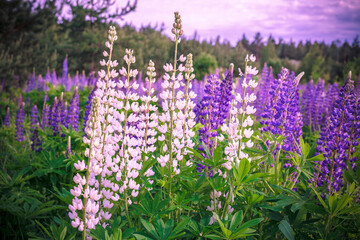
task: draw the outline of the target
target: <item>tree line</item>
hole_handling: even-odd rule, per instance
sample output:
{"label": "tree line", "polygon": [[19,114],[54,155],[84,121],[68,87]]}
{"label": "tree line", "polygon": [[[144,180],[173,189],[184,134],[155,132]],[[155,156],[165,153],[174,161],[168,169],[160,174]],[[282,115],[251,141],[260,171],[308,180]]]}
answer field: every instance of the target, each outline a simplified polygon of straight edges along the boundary
{"label": "tree line", "polygon": [[[151,58],[154,62],[159,75],[163,72],[162,65],[173,60],[173,45],[170,40],[165,34],[164,25],[144,26],[137,30],[134,26],[128,25],[119,26],[114,20],[125,17],[136,8],[137,1],[133,2],[128,1],[120,11],[114,14],[107,14],[107,8],[113,4],[110,0],[96,1],[103,4],[95,6],[93,0],[59,2],[67,5],[71,10],[72,19],[59,19],[59,3],[55,0],[47,0],[40,5],[36,1],[12,0],[2,0],[0,4],[0,80],[5,80],[5,87],[18,86],[23,86],[26,82],[30,73],[34,71],[38,74],[45,74],[48,69],[55,69],[60,76],[62,69],[62,61],[68,55],[69,73],[72,75],[83,70],[88,74],[96,72],[100,67],[98,63],[102,58],[102,52],[104,48],[102,41],[106,38],[109,25],[116,25],[119,37],[114,55],[115,59],[122,60],[126,48],[133,48],[137,60],[135,66],[142,71],[146,71],[146,65]],[[257,33],[251,42],[244,34],[233,47],[228,40],[220,41],[220,36],[213,40],[207,41],[199,41],[196,32],[194,36],[181,39],[180,52],[193,53],[195,73],[198,79],[217,68],[227,68],[230,62],[241,68],[245,55],[253,53],[258,59],[256,63],[259,69],[265,63],[273,67],[274,73],[279,73],[282,65],[297,72],[305,71],[304,79],[308,81],[312,77],[316,83],[319,77],[324,79],[328,82],[342,82],[350,69],[356,77],[360,72],[360,48],[359,37],[354,38],[352,43],[335,40],[329,45],[322,42],[301,41],[297,44],[293,41],[287,42],[280,39],[276,41],[272,35],[266,38]]]}

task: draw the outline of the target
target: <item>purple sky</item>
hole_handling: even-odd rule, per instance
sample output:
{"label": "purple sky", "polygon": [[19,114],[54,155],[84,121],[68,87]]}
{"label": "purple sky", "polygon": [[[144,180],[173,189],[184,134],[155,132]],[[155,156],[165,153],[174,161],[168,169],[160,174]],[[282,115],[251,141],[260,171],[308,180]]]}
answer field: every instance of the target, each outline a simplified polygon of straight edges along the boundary
{"label": "purple sky", "polygon": [[[227,38],[233,45],[245,33],[248,39],[252,40],[256,32],[260,32],[266,40],[271,33],[277,41],[280,37],[289,42],[291,39],[297,42],[300,40],[323,41],[330,43],[334,40],[339,39],[343,41],[347,39],[351,43],[356,35],[360,35],[360,0],[345,0],[341,1],[329,0],[227,0],[138,0],[138,5],[135,12],[125,16],[125,22],[131,23],[138,28],[142,25],[152,25],[165,23],[165,34],[170,33],[174,11],[179,11],[182,18],[185,36],[192,37],[196,29],[201,39],[215,39],[219,34],[222,40]],[[118,0],[121,4],[125,2],[124,0]]]}

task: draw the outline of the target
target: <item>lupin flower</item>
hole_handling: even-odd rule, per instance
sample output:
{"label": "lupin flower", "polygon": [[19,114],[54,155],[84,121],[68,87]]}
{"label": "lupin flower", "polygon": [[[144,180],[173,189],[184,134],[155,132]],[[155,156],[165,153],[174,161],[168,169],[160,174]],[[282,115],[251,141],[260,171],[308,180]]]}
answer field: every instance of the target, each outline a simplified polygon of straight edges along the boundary
{"label": "lupin flower", "polygon": [[41,126],[43,130],[47,128],[50,124],[49,120],[50,110],[49,106],[47,104],[48,96],[46,92],[45,91],[44,100],[42,112],[41,122]]}
{"label": "lupin flower", "polygon": [[57,98],[56,96],[53,101],[52,108],[51,106],[51,111],[49,116],[49,120],[51,127],[52,127],[54,136],[56,136],[59,132],[60,113],[60,111],[58,107],[58,103]]}
{"label": "lupin flower", "polygon": [[51,83],[52,81],[52,83],[55,87],[58,83],[58,81],[55,69],[53,69]]}
{"label": "lupin flower", "polygon": [[252,117],[256,111],[256,108],[253,106],[254,102],[257,98],[254,92],[249,95],[249,90],[257,87],[258,83],[253,80],[252,77],[255,76],[255,68],[252,68],[252,73],[248,79],[249,70],[248,72],[247,68],[250,67],[248,61],[255,61],[255,58],[252,54],[249,59],[248,55],[245,59],[245,74],[243,80],[241,84],[242,88],[242,94],[237,93],[235,97],[231,102],[231,107],[229,119],[228,123],[221,126],[222,132],[226,134],[228,139],[228,144],[225,148],[225,153],[227,161],[223,166],[226,170],[230,170],[234,164],[238,164],[241,159],[246,158],[249,160],[251,160],[247,154],[242,150],[246,147],[253,147],[253,142],[251,141],[251,137],[254,132],[251,128],[254,122]]}
{"label": "lupin flower", "polygon": [[16,119],[16,125],[15,130],[16,128],[15,136],[15,140],[21,142],[25,140],[24,135],[24,125],[25,113],[24,108],[25,104],[23,103],[22,103],[17,112]]}
{"label": "lupin flower", "polygon": [[85,156],[88,162],[78,160],[74,165],[76,169],[82,172],[86,169],[85,175],[78,173],[73,177],[74,181],[77,185],[72,189],[70,191],[74,197],[69,207],[70,210],[69,215],[73,227],[78,229],[83,232],[83,239],[86,239],[86,235],[87,229],[95,229],[95,226],[100,222],[99,203],[101,196],[98,189],[99,182],[98,177],[101,172],[101,164],[98,159],[99,147],[99,138],[101,134],[101,130],[99,118],[100,117],[99,110],[99,99],[94,97],[91,112],[85,131],[88,137],[85,137],[86,143],[90,145],[85,152]]}
{"label": "lupin flower", "polygon": [[18,99],[18,108],[20,108],[23,104],[23,100],[21,92]]}
{"label": "lupin flower", "polygon": [[68,78],[68,57],[67,54],[63,62],[62,80],[61,85],[66,86],[67,86]]}
{"label": "lupin flower", "polygon": [[60,115],[59,121],[59,125],[66,126],[67,109],[67,103],[66,101],[64,105],[64,101],[63,99],[64,95],[62,91],[61,95],[58,105],[59,117]]}
{"label": "lupin flower", "polygon": [[94,95],[97,88],[96,85],[90,93],[88,97],[88,99],[86,103],[85,109],[84,120],[84,124],[83,131],[86,127],[86,124],[88,120],[89,115],[91,110],[91,107],[92,99]]}
{"label": "lupin flower", "polygon": [[71,124],[73,130],[78,131],[79,119],[79,100],[78,87],[76,87],[71,101],[70,104],[67,117],[66,126],[67,127],[69,127],[69,124]]}
{"label": "lupin flower", "polygon": [[[219,126],[223,125],[225,121],[228,117],[230,109],[230,104],[232,97],[233,74],[233,70],[234,66],[231,64],[225,78],[220,82],[218,74],[211,75],[208,80],[206,87],[205,85],[204,96],[202,100],[201,100],[194,110],[196,114],[196,121],[201,123],[203,125],[199,131],[200,141],[203,145],[198,146],[200,151],[204,151],[203,144],[209,149],[211,154],[212,154],[215,148],[215,139],[218,135],[217,130]],[[204,170],[208,173],[208,169],[204,165],[198,164],[197,170],[201,172]],[[212,172],[210,172],[209,176],[212,176]],[[205,156],[204,152],[203,154],[204,158]]]}
{"label": "lupin flower", "polygon": [[52,79],[49,67],[47,70],[47,72],[44,79],[44,91],[48,91],[49,89],[49,84],[52,83]]}
{"label": "lupin flower", "polygon": [[140,185],[136,182],[139,176],[139,173],[142,167],[141,158],[141,151],[140,147],[142,144],[141,138],[138,138],[139,130],[136,126],[139,120],[139,115],[140,107],[137,101],[139,97],[136,91],[140,85],[135,81],[131,83],[129,79],[137,77],[138,71],[135,69],[131,69],[131,64],[135,63],[136,59],[133,54],[133,50],[126,49],[124,59],[127,64],[127,68],[123,67],[120,71],[120,74],[126,79],[118,81],[117,86],[119,89],[124,88],[124,92],[121,91],[115,92],[118,99],[123,101],[114,101],[112,105],[117,110],[119,115],[113,117],[118,120],[117,127],[115,125],[115,129],[119,129],[119,136],[116,138],[123,142],[120,145],[119,154],[121,163],[116,176],[116,180],[122,183],[119,192],[124,195],[124,199],[126,206],[126,210],[128,204],[132,204],[131,196],[137,197]]}
{"label": "lupin flower", "polygon": [[351,164],[354,169],[356,158],[353,158],[354,148],[358,143],[357,140],[360,134],[359,125],[359,117],[355,114],[358,114],[359,102],[354,92],[353,82],[351,79],[351,73],[348,78],[345,82],[344,86],[340,89],[339,96],[336,101],[333,110],[321,132],[317,148],[317,154],[324,153],[324,160],[321,162],[320,167],[317,171],[315,178],[317,186],[326,186],[329,193],[331,193],[339,191],[343,185],[343,171],[347,169],[348,164]]}
{"label": "lupin flower", "polygon": [[38,134],[39,123],[38,118],[38,109],[36,105],[35,104],[31,110],[31,116],[30,114],[31,119],[31,123],[30,128],[32,136],[31,137],[31,147],[32,151],[38,151],[40,150],[39,146],[41,145],[40,140]]}
{"label": "lupin flower", "polygon": [[[158,159],[159,164],[163,167],[167,166],[168,171],[167,176],[171,183],[173,176],[180,173],[180,166],[178,163],[183,159],[182,150],[185,145],[183,138],[184,138],[183,119],[185,117],[184,110],[186,103],[184,99],[184,92],[180,90],[181,86],[184,86],[183,79],[184,79],[183,72],[187,69],[182,63],[185,59],[182,55],[178,60],[177,53],[178,45],[180,41],[180,37],[183,33],[181,22],[181,18],[178,12],[175,12],[175,20],[173,26],[172,33],[174,34],[175,48],[175,56],[174,63],[172,64],[167,63],[164,67],[165,72],[162,85],[163,90],[159,96],[162,100],[163,113],[159,117],[159,125],[158,129],[161,134],[158,139],[160,141],[164,141],[162,152],[162,154]],[[193,76],[190,73],[188,80]],[[192,69],[189,65],[187,70]],[[174,124],[179,120],[178,125]],[[169,193],[171,196],[171,188]],[[177,65],[179,61],[181,64]]]}
{"label": "lupin flower", "polygon": [[7,106],[6,113],[3,124],[4,124],[5,127],[9,127],[10,125],[10,108],[8,107]]}
{"label": "lupin flower", "polygon": [[[139,122],[138,126],[139,132],[139,136],[142,139],[141,148],[142,151],[147,154],[154,152],[156,149],[155,144],[157,140],[156,136],[157,134],[156,130],[154,129],[158,127],[158,116],[156,112],[158,108],[155,104],[158,102],[158,98],[154,96],[154,89],[152,86],[153,83],[155,83],[156,75],[154,62],[150,60],[147,70],[147,76],[144,80],[148,83],[148,87],[144,89],[146,95],[141,96],[142,103],[140,107],[139,116]],[[151,168],[144,174],[148,177],[152,176],[154,173]],[[144,160],[148,160],[146,156]],[[152,180],[149,181],[152,183]]]}
{"label": "lupin flower", "polygon": [[302,101],[301,99],[302,107],[302,112],[304,117],[304,121],[305,125],[310,126],[311,126],[311,118],[312,120],[311,114],[313,107],[314,103],[313,99],[314,93],[314,84],[312,78],[307,84],[305,89],[302,95]]}
{"label": "lupin flower", "polygon": [[72,154],[71,145],[71,136],[68,136],[67,148],[66,155],[68,159]]}

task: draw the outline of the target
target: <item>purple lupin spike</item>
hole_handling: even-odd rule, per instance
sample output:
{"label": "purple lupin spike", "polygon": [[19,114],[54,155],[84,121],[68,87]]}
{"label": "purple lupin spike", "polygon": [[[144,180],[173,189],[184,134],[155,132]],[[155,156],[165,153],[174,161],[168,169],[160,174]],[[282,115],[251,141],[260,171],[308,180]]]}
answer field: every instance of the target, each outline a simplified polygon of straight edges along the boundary
{"label": "purple lupin spike", "polygon": [[15,136],[15,140],[21,142],[25,140],[24,135],[24,125],[25,113],[24,108],[25,104],[23,102],[17,112],[16,119],[16,125],[15,130],[16,128]]}
{"label": "purple lupin spike", "polygon": [[4,126],[9,127],[10,125],[10,109],[11,108],[7,107],[6,114],[4,120]]}
{"label": "purple lupin spike", "polygon": [[72,128],[76,131],[78,131],[79,119],[79,100],[78,87],[76,87],[71,101],[70,104],[67,119],[67,126],[68,128],[71,123]]}

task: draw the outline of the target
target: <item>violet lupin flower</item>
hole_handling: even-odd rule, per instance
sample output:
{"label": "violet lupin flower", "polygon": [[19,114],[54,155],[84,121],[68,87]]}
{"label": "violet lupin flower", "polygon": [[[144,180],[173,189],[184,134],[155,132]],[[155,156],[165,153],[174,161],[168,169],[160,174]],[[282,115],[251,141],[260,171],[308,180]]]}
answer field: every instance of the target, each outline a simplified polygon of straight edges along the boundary
{"label": "violet lupin flower", "polygon": [[[220,80],[218,75],[214,74],[215,75],[210,75],[205,86],[204,91],[204,95],[202,99],[196,106],[194,110],[196,114],[196,121],[204,125],[199,130],[199,141],[203,144],[209,149],[213,152],[214,143],[214,139],[217,135],[216,130],[218,126],[216,122],[214,122],[214,118],[212,117],[213,109],[219,105],[215,102],[219,99],[216,97],[220,95]],[[203,170],[208,171],[205,165],[198,164],[197,171],[202,172]],[[205,148],[201,144],[198,149],[203,152]],[[202,153],[203,156],[206,157],[205,153]]]}
{"label": "violet lupin flower", "polygon": [[53,69],[52,73],[51,84],[52,82],[53,86],[56,86],[58,84],[58,80],[57,75],[55,69]]}
{"label": "violet lupin flower", "polygon": [[96,84],[95,86],[90,93],[88,97],[88,99],[86,103],[85,110],[84,118],[84,122],[83,131],[86,127],[86,124],[88,120],[88,119],[91,109],[92,97],[93,99],[94,94],[97,89]]}
{"label": "violet lupin flower", "polygon": [[15,136],[15,140],[21,142],[25,140],[24,135],[24,125],[25,113],[24,108],[25,104],[23,102],[17,112],[16,119],[16,125],[15,130],[16,128]]}
{"label": "violet lupin flower", "polygon": [[273,80],[273,76],[272,67],[267,67],[267,65],[265,62],[264,68],[263,66],[261,77],[258,83],[259,85],[257,92],[257,99],[255,103],[256,104],[255,106],[257,110],[255,114],[255,116],[259,119],[261,118],[263,111],[269,100],[269,92],[271,83]]}
{"label": "violet lupin flower", "polygon": [[340,89],[339,96],[335,103],[332,113],[328,119],[326,127],[323,127],[318,141],[317,154],[324,153],[324,159],[321,163],[316,175],[315,180],[318,186],[326,186],[329,193],[331,193],[339,191],[343,185],[343,171],[347,169],[347,165],[353,161],[352,155],[352,145],[358,144],[352,141],[353,130],[356,125],[356,116],[353,115],[357,112],[356,103],[356,98],[354,92],[353,81],[351,80],[351,76],[349,73],[349,77],[345,82],[344,86]]}
{"label": "violet lupin flower", "polygon": [[[232,96],[233,74],[233,68],[235,67],[231,64],[226,76],[220,83],[219,75],[211,75],[208,79],[207,85],[205,86],[204,95],[203,99],[199,103],[194,110],[196,114],[196,121],[204,125],[199,131],[200,138],[200,142],[206,145],[212,155],[215,147],[214,144],[215,137],[218,137],[217,131],[218,127],[224,124],[224,122],[228,117],[230,109],[230,103]],[[199,147],[199,151],[204,151],[203,145]],[[200,166],[198,167],[204,168],[204,166]]]}
{"label": "violet lupin flower", "polygon": [[51,111],[49,116],[49,120],[51,127],[52,127],[54,136],[56,136],[59,132],[60,115],[60,111],[58,107],[58,103],[57,98],[56,96],[53,101],[52,108],[51,106]]}
{"label": "violet lupin flower", "polygon": [[273,81],[271,85],[271,90],[269,91],[270,97],[270,101],[266,106],[263,114],[262,115],[263,120],[259,121],[263,126],[261,131],[270,131],[274,134],[279,134],[282,132],[279,128],[282,124],[283,117],[283,112],[285,108],[285,102],[287,98],[287,93],[286,89],[288,88],[287,79],[288,79],[289,71],[285,68],[283,68],[278,78]]}
{"label": "violet lupin flower", "polygon": [[71,74],[68,74],[67,79],[65,83],[65,91],[67,92],[71,91],[72,83],[73,81],[70,75]]}
{"label": "violet lupin flower", "polygon": [[67,103],[66,101],[64,105],[63,95],[64,95],[62,91],[61,95],[60,100],[58,104],[58,109],[60,118],[59,119],[59,125],[66,126],[67,109]]}
{"label": "violet lupin flower", "polygon": [[50,120],[50,109],[49,105],[45,104],[45,106],[44,106],[42,111],[41,126],[43,130],[47,129],[50,125],[49,118]]}
{"label": "violet lupin flower", "polygon": [[319,131],[321,127],[321,122],[323,114],[325,107],[324,108],[324,103],[325,91],[324,93],[325,82],[323,79],[319,79],[317,84],[314,90],[313,101],[313,107],[311,110],[311,126],[313,131]]}
{"label": "violet lupin flower", "polygon": [[6,113],[3,124],[5,127],[9,127],[10,125],[10,108],[8,107],[7,106]]}
{"label": "violet lupin flower", "polygon": [[47,128],[48,128],[49,124],[50,124],[49,119],[50,109],[48,105],[47,104],[48,96],[46,92],[45,92],[44,96],[44,100],[42,112],[41,123],[41,127],[43,130]]}
{"label": "violet lupin flower", "polygon": [[306,86],[306,87],[302,95],[302,99],[301,101],[302,107],[302,111],[304,118],[304,124],[311,127],[311,121],[312,117],[311,113],[313,112],[314,99],[313,101],[314,93],[314,87],[313,80],[311,79]]}
{"label": "violet lupin flower", "polygon": [[32,151],[37,151],[39,150],[38,146],[39,147],[41,143],[40,142],[38,134],[39,123],[38,118],[38,109],[36,105],[35,104],[31,110],[31,116],[30,114],[31,119],[31,123],[30,128],[32,136],[31,137],[31,147]]}
{"label": "violet lupin flower", "polygon": [[79,100],[78,87],[76,87],[71,101],[70,104],[67,117],[66,127],[68,128],[69,126],[70,123],[71,125],[73,130],[78,131],[79,119]]}
{"label": "violet lupin flower", "polygon": [[63,62],[62,80],[61,85],[66,86],[67,86],[68,78],[68,57],[67,54]]}
{"label": "violet lupin flower", "polygon": [[52,79],[49,67],[47,70],[47,72],[44,79],[44,91],[48,91],[49,89],[49,84],[52,83]]}

